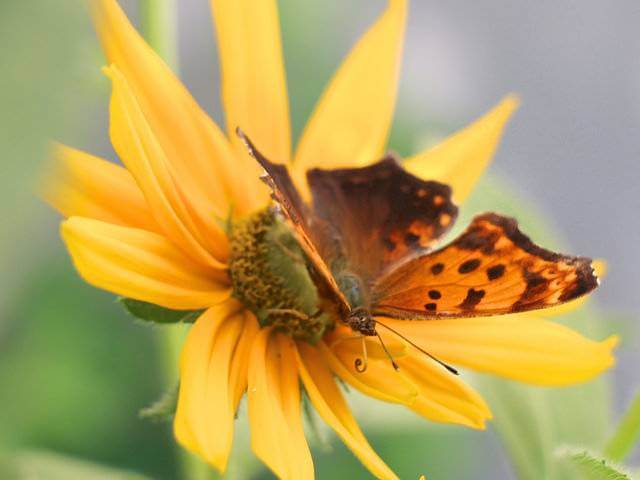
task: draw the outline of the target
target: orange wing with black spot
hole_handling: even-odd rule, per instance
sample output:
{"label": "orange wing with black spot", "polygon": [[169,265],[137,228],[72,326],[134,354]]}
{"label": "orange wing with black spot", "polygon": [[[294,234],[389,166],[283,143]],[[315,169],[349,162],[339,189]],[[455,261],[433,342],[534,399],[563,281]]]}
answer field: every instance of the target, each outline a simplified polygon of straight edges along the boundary
{"label": "orange wing with black spot", "polygon": [[559,254],[544,249],[536,245],[519,230],[515,220],[489,212],[476,217],[464,233],[442,249],[419,257],[402,264],[377,281],[373,288],[372,308],[374,315],[388,316],[403,319],[432,319],[452,317],[486,316],[520,312],[554,306],[577,298],[596,288],[598,284],[590,259]]}

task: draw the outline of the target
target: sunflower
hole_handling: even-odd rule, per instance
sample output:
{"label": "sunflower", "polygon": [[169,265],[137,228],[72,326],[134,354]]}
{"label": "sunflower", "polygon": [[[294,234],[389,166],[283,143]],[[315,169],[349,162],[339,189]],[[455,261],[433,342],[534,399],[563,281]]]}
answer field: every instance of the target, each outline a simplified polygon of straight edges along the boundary
{"label": "sunflower", "polygon": [[[235,416],[240,401],[246,394],[253,452],[281,479],[314,478],[313,463],[301,420],[301,391],[307,396],[319,414],[376,478],[398,478],[375,453],[355,421],[337,379],[374,398],[399,404],[430,420],[482,429],[492,413],[477,392],[435,362],[396,337],[383,334],[386,346],[401,368],[395,372],[380,344],[368,338],[368,370],[358,373],[355,366],[362,350],[346,325],[314,325],[314,332],[297,332],[258,321],[259,304],[282,292],[267,278],[230,274],[232,259],[243,258],[243,272],[251,272],[252,263],[269,261],[268,253],[255,246],[262,223],[255,221],[270,203],[268,188],[259,180],[262,171],[233,132],[240,125],[268,157],[287,164],[302,195],[309,195],[304,173],[314,167],[332,168],[369,165],[384,153],[395,101],[407,8],[407,0],[391,0],[383,13],[352,49],[324,92],[293,154],[276,0],[211,0],[221,62],[222,96],[228,132],[223,132],[204,112],[172,72],[136,32],[115,0],[99,0],[92,3],[93,19],[108,62],[105,72],[111,81],[110,138],[123,167],[67,146],[57,146],[56,161],[47,181],[46,198],[64,217],[61,232],[77,270],[88,283],[124,297],[168,309],[195,311],[199,314],[187,337],[180,360],[180,391],[173,429],[178,442],[224,473],[232,445]],[[435,322],[392,322],[395,329],[447,363],[539,385],[562,385],[585,381],[611,366],[615,336],[598,343],[538,315],[521,314],[499,317],[442,320]],[[505,125],[518,101],[510,95],[484,116],[435,147],[405,160],[405,168],[417,177],[450,183],[459,203],[466,198],[493,155]]]}

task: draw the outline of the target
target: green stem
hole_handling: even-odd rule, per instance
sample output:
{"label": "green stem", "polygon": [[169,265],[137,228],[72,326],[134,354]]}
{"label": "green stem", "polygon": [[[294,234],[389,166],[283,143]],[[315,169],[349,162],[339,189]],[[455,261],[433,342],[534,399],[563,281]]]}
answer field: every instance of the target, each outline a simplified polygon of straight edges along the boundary
{"label": "green stem", "polygon": [[148,43],[177,74],[179,68],[178,60],[177,23],[177,0],[140,0],[139,4],[141,25],[142,34]]}
{"label": "green stem", "polygon": [[[141,29],[143,35],[147,42],[177,75],[179,68],[177,34],[177,0],[140,0],[139,5]],[[179,357],[188,326],[182,325],[173,325],[159,328],[157,336],[162,357],[166,388],[172,388],[175,384],[179,377]],[[181,478],[185,480],[201,480],[213,478],[213,473],[207,465],[195,456],[178,447],[178,455],[181,471]]]}
{"label": "green stem", "polygon": [[640,393],[638,393],[621,420],[613,435],[607,443],[604,450],[605,456],[611,460],[617,462],[622,462],[631,451],[640,439]]}

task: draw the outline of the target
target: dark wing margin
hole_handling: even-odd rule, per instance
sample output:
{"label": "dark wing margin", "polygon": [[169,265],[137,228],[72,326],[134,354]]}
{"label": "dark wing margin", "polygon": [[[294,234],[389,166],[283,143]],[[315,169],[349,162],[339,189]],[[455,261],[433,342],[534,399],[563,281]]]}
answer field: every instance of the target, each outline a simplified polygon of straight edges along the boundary
{"label": "dark wing margin", "polygon": [[451,190],[449,186],[433,181],[424,181],[406,172],[392,154],[367,167],[330,170],[314,169],[308,172],[307,177],[313,200],[313,210],[315,215],[338,232],[348,264],[346,268],[370,283],[374,280],[389,266],[430,249],[454,224],[458,210],[451,200]]}
{"label": "dark wing margin", "polygon": [[555,306],[575,299],[588,293],[599,285],[589,258],[561,254],[547,250],[537,245],[519,229],[516,220],[493,213],[487,213],[474,218],[467,230],[451,243],[439,250],[416,258],[391,271],[373,286],[373,309],[375,314],[403,319],[436,319],[441,318],[483,316],[523,312]]}

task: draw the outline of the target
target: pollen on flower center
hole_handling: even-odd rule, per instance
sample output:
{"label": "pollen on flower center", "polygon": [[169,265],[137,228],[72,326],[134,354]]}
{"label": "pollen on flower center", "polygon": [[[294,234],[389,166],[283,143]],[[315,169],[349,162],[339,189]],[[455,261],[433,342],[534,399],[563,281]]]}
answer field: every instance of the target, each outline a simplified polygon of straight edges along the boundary
{"label": "pollen on flower center", "polygon": [[315,343],[333,323],[330,317],[318,309],[319,299],[317,290],[308,272],[305,255],[288,227],[274,215],[270,209],[266,209],[233,223],[230,236],[231,254],[229,265],[229,270],[233,285],[234,296],[255,314],[262,327],[273,325],[277,329],[295,338]]}

